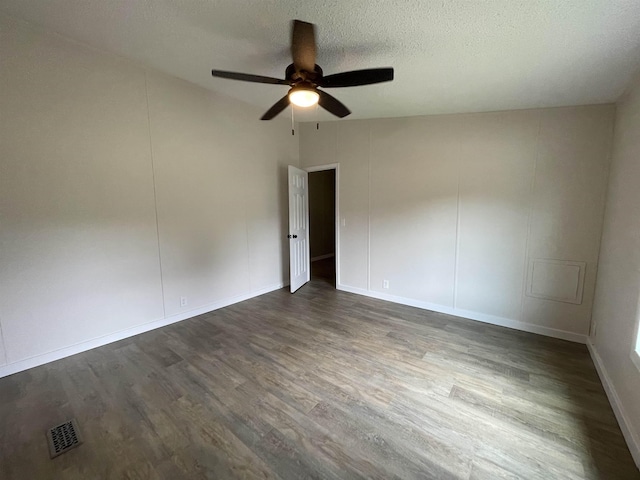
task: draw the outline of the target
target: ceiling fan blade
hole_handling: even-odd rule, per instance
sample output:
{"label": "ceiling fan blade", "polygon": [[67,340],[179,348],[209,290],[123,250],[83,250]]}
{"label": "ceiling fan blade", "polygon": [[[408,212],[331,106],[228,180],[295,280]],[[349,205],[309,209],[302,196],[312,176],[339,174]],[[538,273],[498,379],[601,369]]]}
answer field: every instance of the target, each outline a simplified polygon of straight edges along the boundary
{"label": "ceiling fan blade", "polygon": [[217,77],[235,80],[238,80],[256,83],[274,84],[285,85],[289,85],[290,81],[269,77],[256,75],[225,71],[217,70],[212,70],[212,76]]}
{"label": "ceiling fan blade", "polygon": [[319,86],[326,88],[346,87],[366,85],[392,81],[394,77],[394,68],[376,68],[374,69],[368,69],[345,72],[326,76],[321,79]]}
{"label": "ceiling fan blade", "polygon": [[315,28],[313,24],[294,19],[292,28],[291,47],[291,52],[294,65],[297,71],[303,70],[309,72],[315,72],[316,51]]}
{"label": "ceiling fan blade", "polygon": [[286,108],[290,103],[288,95],[287,95],[282,98],[269,109],[261,118],[261,120],[270,120],[276,116]]}
{"label": "ceiling fan blade", "polygon": [[334,97],[325,92],[320,90],[316,90],[319,95],[319,105],[334,115],[340,118],[343,118],[349,115],[351,112],[347,107]]}

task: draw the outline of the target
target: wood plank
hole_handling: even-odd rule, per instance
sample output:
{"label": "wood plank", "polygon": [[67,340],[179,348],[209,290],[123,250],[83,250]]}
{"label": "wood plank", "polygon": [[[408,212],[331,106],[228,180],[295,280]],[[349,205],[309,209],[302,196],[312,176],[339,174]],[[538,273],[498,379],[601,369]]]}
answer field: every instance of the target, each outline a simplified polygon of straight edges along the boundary
{"label": "wood plank", "polygon": [[[0,479],[44,478],[256,478],[497,479],[640,479],[586,349],[580,345],[336,291],[327,281],[313,281],[292,295],[282,290],[24,372],[0,380]],[[43,431],[69,418],[77,418],[86,443],[51,461]]]}

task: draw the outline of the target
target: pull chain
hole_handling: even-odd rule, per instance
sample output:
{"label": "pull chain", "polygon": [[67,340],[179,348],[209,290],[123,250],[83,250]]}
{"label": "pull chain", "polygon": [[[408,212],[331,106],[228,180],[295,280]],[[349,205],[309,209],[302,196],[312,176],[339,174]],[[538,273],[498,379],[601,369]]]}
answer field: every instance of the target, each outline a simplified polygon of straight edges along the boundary
{"label": "pull chain", "polygon": [[[319,107],[318,103],[316,103],[316,118],[318,118],[318,111]],[[319,122],[317,121],[316,125],[316,129],[319,130]]]}
{"label": "pull chain", "polygon": [[294,125],[294,108],[292,104],[291,109],[291,113],[292,131],[291,129],[292,135],[295,135]]}

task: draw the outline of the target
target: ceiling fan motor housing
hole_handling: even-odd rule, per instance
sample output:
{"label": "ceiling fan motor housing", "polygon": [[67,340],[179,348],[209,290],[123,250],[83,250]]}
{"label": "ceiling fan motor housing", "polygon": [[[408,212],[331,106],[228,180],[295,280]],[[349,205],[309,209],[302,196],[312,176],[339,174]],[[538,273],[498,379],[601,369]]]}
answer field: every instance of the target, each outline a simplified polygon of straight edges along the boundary
{"label": "ceiling fan motor housing", "polygon": [[307,81],[311,82],[315,84],[315,80],[320,80],[323,76],[323,70],[319,65],[315,64],[314,72],[307,72],[303,70],[297,71],[293,63],[286,67],[285,78],[293,83],[296,83],[302,81]]}

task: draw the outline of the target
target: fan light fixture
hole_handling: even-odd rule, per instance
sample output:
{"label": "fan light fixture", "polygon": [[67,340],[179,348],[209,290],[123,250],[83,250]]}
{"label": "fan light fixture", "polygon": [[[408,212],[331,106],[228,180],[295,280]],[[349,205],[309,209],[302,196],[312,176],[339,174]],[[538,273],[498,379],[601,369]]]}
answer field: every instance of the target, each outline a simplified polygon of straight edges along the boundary
{"label": "fan light fixture", "polygon": [[313,89],[309,88],[292,88],[288,95],[290,102],[297,106],[302,107],[309,107],[314,105],[318,103],[319,98],[319,94]]}
{"label": "fan light fixture", "polygon": [[394,70],[390,67],[348,71],[324,76],[322,68],[316,64],[316,53],[315,26],[310,23],[294,19],[291,30],[291,51],[292,63],[286,67],[284,78],[279,78],[243,73],[218,70],[214,69],[211,73],[213,77],[256,83],[287,86],[292,87],[285,96],[281,98],[266,111],[260,120],[271,120],[285,110],[288,106],[311,107],[317,105],[338,118],[343,118],[351,114],[350,110],[336,98],[327,93],[326,89],[362,86],[392,81],[394,77]]}

